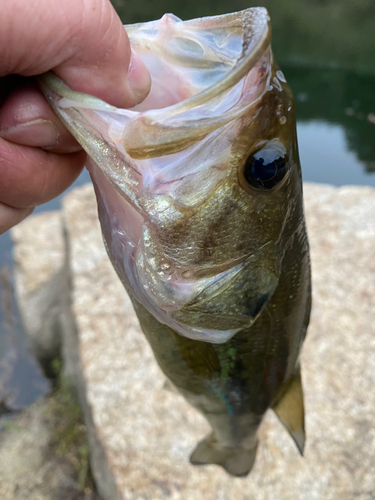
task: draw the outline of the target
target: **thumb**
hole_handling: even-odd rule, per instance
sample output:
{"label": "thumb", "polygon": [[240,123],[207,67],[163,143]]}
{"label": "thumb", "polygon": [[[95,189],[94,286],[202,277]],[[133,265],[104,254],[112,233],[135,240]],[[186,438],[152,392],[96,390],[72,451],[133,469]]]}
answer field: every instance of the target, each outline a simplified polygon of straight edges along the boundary
{"label": "thumb", "polygon": [[[146,97],[150,87],[150,76],[141,59],[131,50],[128,38],[120,20],[109,0],[65,0],[61,3],[54,0],[38,0],[31,2],[24,0],[15,0],[5,3],[0,22],[0,54],[0,76],[14,73],[26,76],[32,76],[51,70],[63,79],[72,89],[96,96],[118,107],[131,107],[140,102]],[[23,14],[15,16],[14,11]]]}

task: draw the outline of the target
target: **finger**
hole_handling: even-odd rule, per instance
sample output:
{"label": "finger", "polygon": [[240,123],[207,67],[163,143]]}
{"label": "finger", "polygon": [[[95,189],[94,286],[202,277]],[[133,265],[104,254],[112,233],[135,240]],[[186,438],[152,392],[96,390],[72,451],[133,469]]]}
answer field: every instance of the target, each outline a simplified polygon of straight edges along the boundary
{"label": "finger", "polygon": [[32,213],[33,208],[21,209],[8,206],[0,202],[0,235],[2,234],[19,223]]}
{"label": "finger", "polygon": [[85,163],[86,155],[83,151],[67,154],[60,154],[50,153],[37,148],[13,144],[0,138],[0,202],[15,208],[30,208],[46,202],[61,194],[77,178]]}
{"label": "finger", "polygon": [[24,85],[20,86],[10,93],[0,110],[0,137],[12,142],[28,146],[41,147],[47,149],[51,152],[60,153],[69,153],[79,151],[81,147],[59,120],[37,88],[35,84],[28,79],[24,79],[25,81]]}
{"label": "finger", "polygon": [[[73,89],[94,95],[118,107],[131,107],[145,98],[150,88],[150,78],[148,72],[139,57],[132,55],[128,39],[121,22],[109,0],[65,0],[61,3],[54,0],[39,0],[35,2],[26,2],[22,0],[14,0],[2,4],[0,38],[0,76],[15,73],[27,76],[33,76],[52,69]],[[13,12],[21,12],[22,16],[15,16]],[[128,78],[129,64],[132,70]]]}

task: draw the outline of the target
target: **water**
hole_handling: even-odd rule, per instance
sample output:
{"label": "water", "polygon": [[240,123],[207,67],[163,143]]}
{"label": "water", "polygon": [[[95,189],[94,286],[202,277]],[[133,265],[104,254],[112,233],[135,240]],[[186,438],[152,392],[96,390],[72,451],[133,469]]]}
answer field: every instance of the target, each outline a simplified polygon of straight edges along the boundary
{"label": "water", "polygon": [[[273,47],[276,58],[295,94],[299,147],[304,180],[338,185],[350,184],[375,186],[375,59],[372,54],[375,43],[375,31],[373,27],[375,4],[372,0],[357,2],[350,0],[278,0],[253,1],[235,0],[229,5],[232,11],[258,5],[265,5],[271,13],[273,28]],[[13,296],[9,292],[12,286],[12,263],[10,235],[1,235],[0,240],[0,269],[5,280],[0,288],[5,306],[0,308],[0,411],[22,407],[48,391],[49,387],[32,357],[28,353],[28,345]],[[164,12],[172,12],[184,19],[226,13],[229,4],[221,0],[202,0],[196,3],[169,0],[128,2],[121,0],[113,0],[125,24],[159,18]],[[59,209],[60,197],[34,211]],[[89,181],[88,175],[85,171],[74,185]]]}
{"label": "water", "polygon": [[349,184],[354,185],[371,185],[375,187],[375,175],[367,173],[362,162],[358,158],[357,154],[353,151],[349,149],[345,134],[345,130],[342,126],[318,121],[312,121],[308,122],[299,122],[297,126],[301,164],[303,165],[303,177],[305,181],[334,184],[339,185]]}
{"label": "water", "polygon": [[336,185],[350,184],[375,186],[375,92],[375,77],[371,75],[361,75],[349,70],[310,68],[285,65],[283,70],[295,96],[297,121],[297,128],[302,169],[304,180],[309,181],[329,183]]}

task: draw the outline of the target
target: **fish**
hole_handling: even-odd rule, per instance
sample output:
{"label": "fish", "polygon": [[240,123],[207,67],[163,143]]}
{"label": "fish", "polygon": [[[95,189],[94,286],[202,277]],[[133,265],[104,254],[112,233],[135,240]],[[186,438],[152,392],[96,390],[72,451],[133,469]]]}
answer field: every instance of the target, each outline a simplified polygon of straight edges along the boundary
{"label": "fish", "polygon": [[173,387],[207,419],[213,431],[197,445],[190,458],[192,465],[218,464],[233,476],[246,476],[253,468],[258,444],[257,432],[267,409],[272,409],[290,434],[302,454],[305,441],[304,409],[300,365],[300,353],[309,322],[311,299],[309,247],[304,216],[301,173],[297,143],[293,95],[272,54],[270,18],[265,8],[250,8],[240,12],[185,21],[171,14],[164,15],[160,20],[125,26],[132,47],[140,56],[149,70],[152,82],[150,93],[142,103],[131,109],[119,109],[92,96],[76,92],[52,73],[42,75],[39,80],[42,91],[57,114],[89,155],[88,168],[94,185],[104,242],[111,261],[131,299],[142,329],[162,370]]}

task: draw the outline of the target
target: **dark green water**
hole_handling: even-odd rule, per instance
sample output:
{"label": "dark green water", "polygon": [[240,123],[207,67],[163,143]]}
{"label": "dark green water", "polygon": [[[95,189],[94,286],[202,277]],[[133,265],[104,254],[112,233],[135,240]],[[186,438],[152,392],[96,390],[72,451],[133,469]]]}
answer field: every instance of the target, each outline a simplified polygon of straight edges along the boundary
{"label": "dark green water", "polygon": [[[266,6],[271,14],[273,30],[273,51],[277,60],[293,90],[296,101],[297,124],[300,154],[304,180],[339,185],[350,184],[375,186],[375,0],[269,0],[256,2],[239,0],[232,0],[229,10],[234,11],[257,5]],[[0,414],[3,407],[14,408],[22,407],[46,392],[48,388],[34,360],[28,353],[27,343],[13,297],[9,297],[0,284],[0,291],[9,310],[5,315],[0,306]],[[197,3],[168,0],[141,0],[135,1],[112,0],[125,24],[160,18],[166,12],[171,12],[184,19],[226,13],[230,3],[222,1],[201,0]],[[10,238],[4,234],[0,239],[0,270],[4,265],[11,277],[12,262]],[[57,209],[61,200],[57,199],[35,211]],[[77,184],[89,180],[85,172]]]}

